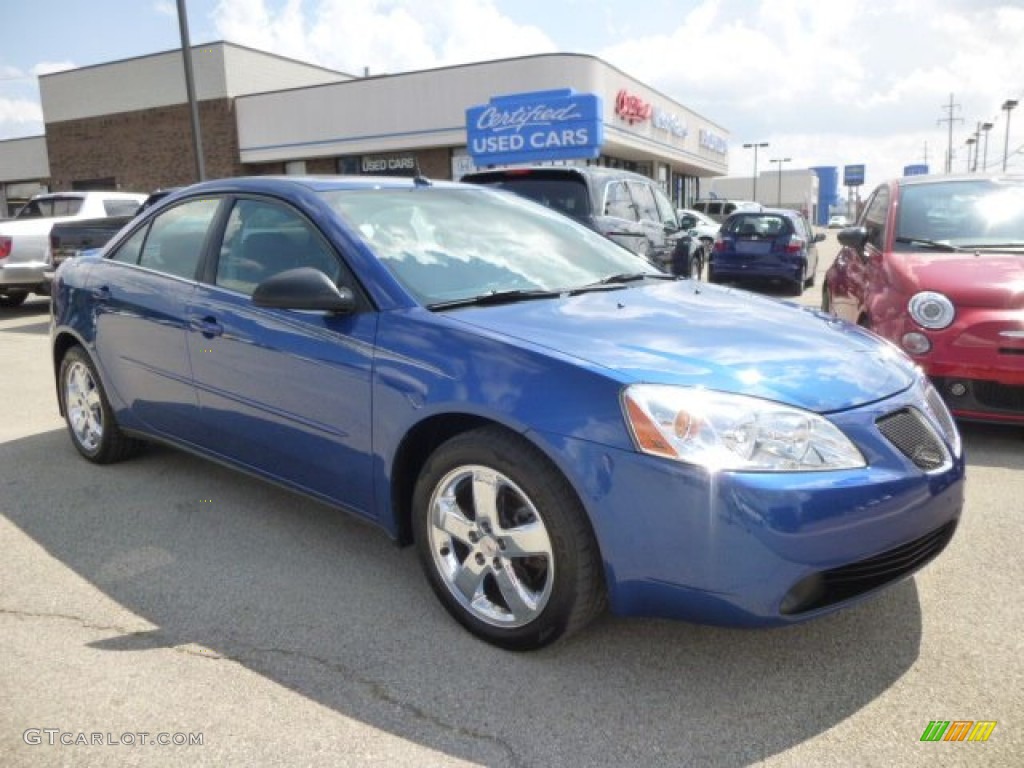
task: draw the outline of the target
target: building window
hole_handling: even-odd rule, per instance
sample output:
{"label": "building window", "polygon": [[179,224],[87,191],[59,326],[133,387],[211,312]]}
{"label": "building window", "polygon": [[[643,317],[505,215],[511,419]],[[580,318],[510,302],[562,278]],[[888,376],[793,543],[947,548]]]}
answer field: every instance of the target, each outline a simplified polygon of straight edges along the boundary
{"label": "building window", "polygon": [[285,163],[284,167],[286,175],[306,175],[307,172],[306,167],[306,160],[297,160],[295,161],[289,161]]}

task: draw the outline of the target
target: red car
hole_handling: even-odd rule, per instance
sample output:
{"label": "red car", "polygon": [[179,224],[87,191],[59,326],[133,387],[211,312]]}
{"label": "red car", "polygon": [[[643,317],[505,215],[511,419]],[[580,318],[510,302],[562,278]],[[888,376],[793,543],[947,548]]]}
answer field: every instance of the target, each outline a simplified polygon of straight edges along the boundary
{"label": "red car", "polygon": [[914,176],[892,180],[873,190],[856,225],[838,232],[841,249],[824,280],[822,308],[886,337],[910,355],[928,373],[958,419],[1024,424],[1024,176]]}

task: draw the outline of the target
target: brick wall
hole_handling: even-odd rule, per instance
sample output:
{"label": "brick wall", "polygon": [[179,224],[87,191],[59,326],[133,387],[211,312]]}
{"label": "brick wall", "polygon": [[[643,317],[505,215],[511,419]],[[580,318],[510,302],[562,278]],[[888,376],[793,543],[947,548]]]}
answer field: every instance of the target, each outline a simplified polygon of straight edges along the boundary
{"label": "brick wall", "polygon": [[[158,188],[190,184],[197,180],[193,153],[190,112],[187,104],[46,124],[46,136],[53,191],[71,190],[75,182],[113,178],[117,187],[124,191],[147,192]],[[199,102],[199,110],[206,177],[210,179],[243,175],[284,174],[284,162],[242,165],[238,160],[240,155],[232,100],[221,99]],[[415,151],[422,174],[435,179],[451,179],[450,151],[447,147]],[[307,172],[311,174],[336,174],[336,157],[306,159]]]}
{"label": "brick wall", "polygon": [[[73,182],[112,177],[122,191],[148,192],[156,188],[189,184],[197,180],[192,142],[190,109],[187,104],[46,124],[46,137],[53,190],[71,190]],[[240,175],[244,170],[238,161],[239,151],[232,102],[226,99],[199,102],[199,112],[206,176],[212,178]]]}

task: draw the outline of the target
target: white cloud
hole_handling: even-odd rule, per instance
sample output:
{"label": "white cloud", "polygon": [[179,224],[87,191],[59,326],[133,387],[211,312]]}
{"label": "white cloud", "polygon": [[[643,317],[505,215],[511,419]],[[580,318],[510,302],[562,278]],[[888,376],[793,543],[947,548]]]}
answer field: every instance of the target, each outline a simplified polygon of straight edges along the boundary
{"label": "white cloud", "polygon": [[37,76],[73,69],[77,66],[74,62],[65,60],[66,61],[52,62],[44,61],[36,64],[32,69],[33,74]]}
{"label": "white cloud", "polygon": [[310,61],[353,74],[361,74],[366,67],[373,73],[397,72],[557,50],[550,38],[536,26],[518,24],[502,14],[491,0],[435,0],[431,2],[397,2],[393,0],[290,0],[272,7],[264,0],[220,0],[212,16],[219,33],[227,40]]}
{"label": "white cloud", "polygon": [[10,138],[14,136],[21,136],[34,135],[43,133],[43,117],[42,110],[38,102],[27,99],[9,98],[0,97],[0,139]]}

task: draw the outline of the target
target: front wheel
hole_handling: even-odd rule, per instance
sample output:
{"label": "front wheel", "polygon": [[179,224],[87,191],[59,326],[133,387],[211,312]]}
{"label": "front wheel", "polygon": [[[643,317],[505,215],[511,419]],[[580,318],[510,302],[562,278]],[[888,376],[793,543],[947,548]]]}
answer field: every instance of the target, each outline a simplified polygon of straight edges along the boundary
{"label": "front wheel", "polygon": [[547,645],[582,628],[603,609],[605,593],[597,545],[580,502],[561,473],[528,442],[500,428],[490,427],[464,433],[442,444],[427,461],[414,490],[414,530],[419,557],[432,588],[448,612],[467,629],[485,641],[509,650],[533,650]]}
{"label": "front wheel", "polygon": [[73,444],[82,456],[95,463],[106,464],[122,460],[137,452],[142,443],[123,434],[114,418],[112,410],[93,363],[81,347],[75,346],[68,350],[61,363],[59,376],[60,392],[66,422]]}

